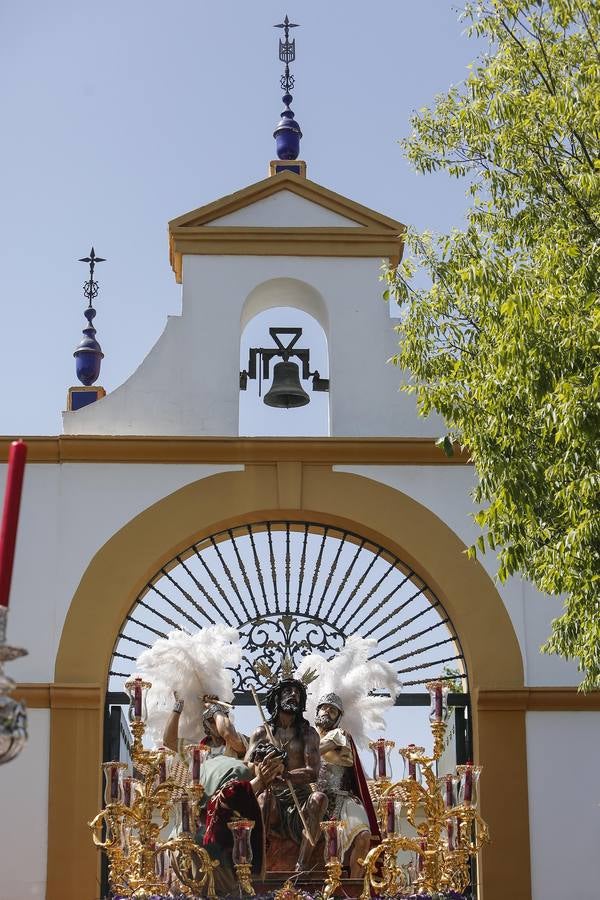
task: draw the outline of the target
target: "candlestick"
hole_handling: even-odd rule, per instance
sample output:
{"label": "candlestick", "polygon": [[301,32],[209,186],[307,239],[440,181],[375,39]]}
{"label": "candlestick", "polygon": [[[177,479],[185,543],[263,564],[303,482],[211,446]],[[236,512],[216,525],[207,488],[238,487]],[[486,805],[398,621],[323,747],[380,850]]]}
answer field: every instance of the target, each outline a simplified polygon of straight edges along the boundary
{"label": "candlestick", "polygon": [[133,723],[138,722],[145,721],[147,717],[147,707],[146,705],[147,693],[152,684],[143,680],[140,676],[137,676],[125,683],[124,687],[130,698],[130,703],[128,713],[129,721]]}
{"label": "candlestick", "polygon": [[418,761],[425,752],[424,748],[410,743],[406,748],[401,748],[399,751],[404,760],[404,778],[415,782],[420,783],[422,779],[421,768]]}
{"label": "candlestick", "polygon": [[344,823],[340,820],[332,820],[334,819],[319,824],[324,837],[324,854],[326,874],[326,878],[323,893],[323,900],[331,900],[341,884],[342,862],[342,849],[340,837],[340,829]]}
{"label": "candlestick", "polygon": [[122,772],[127,769],[127,764],[119,761],[112,761],[103,763],[102,767],[104,771],[105,779],[104,801],[106,805],[120,801],[122,798],[122,786],[121,782]]}
{"label": "candlestick", "polygon": [[2,522],[0,530],[0,606],[8,607],[17,530],[24,470],[27,451],[27,445],[22,441],[16,441],[11,444],[9,454]]}
{"label": "candlestick", "polygon": [[457,767],[457,772],[460,778],[459,797],[459,802],[467,806],[476,805],[477,799],[477,790],[479,778],[483,767],[469,763]]}
{"label": "candlestick", "polygon": [[373,753],[374,761],[373,778],[379,781],[386,781],[390,779],[392,775],[392,771],[390,755],[391,751],[395,746],[395,742],[384,738],[380,738],[369,743],[369,747]]}
{"label": "candlestick", "polygon": [[448,694],[449,688],[448,684],[440,681],[426,683],[426,687],[430,694],[431,702],[429,717],[430,721],[440,723],[444,721],[448,718],[449,711],[448,706]]}
{"label": "candlestick", "polygon": [[193,784],[197,786],[201,781],[202,764],[210,752],[210,747],[201,743],[188,746],[184,751],[189,760],[191,775]]}
{"label": "candlestick", "polygon": [[237,818],[228,823],[228,827],[232,832],[233,842],[232,859],[241,892],[251,896],[255,895],[251,880],[252,864],[253,856],[251,842],[251,833],[255,823],[252,819]]}

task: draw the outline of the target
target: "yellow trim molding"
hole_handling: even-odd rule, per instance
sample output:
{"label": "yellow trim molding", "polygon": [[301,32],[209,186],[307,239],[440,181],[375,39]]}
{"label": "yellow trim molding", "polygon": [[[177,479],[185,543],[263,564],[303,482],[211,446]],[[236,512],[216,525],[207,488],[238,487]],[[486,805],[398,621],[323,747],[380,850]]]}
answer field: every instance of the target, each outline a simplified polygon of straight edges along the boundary
{"label": "yellow trim molding", "polygon": [[20,683],[11,693],[15,698],[24,702],[30,709],[101,709],[103,691],[99,684]]}
{"label": "yellow trim molding", "polygon": [[[282,172],[275,178],[269,177],[232,194],[169,221],[170,261],[178,282],[182,280],[182,257],[186,254],[319,256],[389,258],[391,265],[397,265],[401,259],[406,228],[403,224],[325,188],[314,182],[290,172]],[[346,227],[262,227],[214,226],[209,223],[278,193],[283,189],[348,219],[356,224]]]}
{"label": "yellow trim molding", "polygon": [[[232,464],[290,462],[337,465],[368,464],[395,465],[464,465],[470,462],[467,452],[456,446],[454,456],[447,457],[432,438],[264,438],[214,437],[117,436],[62,435],[55,437],[33,436],[23,438],[28,443],[28,463],[211,463]],[[0,462],[7,462],[11,438],[0,438]]]}
{"label": "yellow trim molding", "polygon": [[[543,687],[523,688],[519,690],[480,690],[476,697],[477,710],[506,711],[579,712],[600,712],[600,691],[583,693],[573,686],[564,687]],[[80,709],[99,709],[102,701],[102,690],[100,685],[41,683],[19,683],[11,693],[17,699],[21,700],[31,709],[65,708]]]}
{"label": "yellow trim molding", "polygon": [[576,687],[564,686],[566,687],[536,687],[526,688],[516,691],[500,691],[480,690],[477,697],[477,707],[481,710],[508,711],[546,711],[551,712],[562,711],[575,712],[579,711],[584,712],[600,711],[600,690],[587,693],[580,692]]}

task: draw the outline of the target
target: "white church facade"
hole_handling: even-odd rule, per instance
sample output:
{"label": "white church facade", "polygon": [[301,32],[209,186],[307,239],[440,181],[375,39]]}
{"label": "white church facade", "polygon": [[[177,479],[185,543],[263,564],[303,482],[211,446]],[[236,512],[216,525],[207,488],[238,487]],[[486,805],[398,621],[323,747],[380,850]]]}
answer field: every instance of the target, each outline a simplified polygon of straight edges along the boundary
{"label": "white church facade", "polygon": [[[593,754],[600,743],[600,697],[577,693],[577,668],[561,659],[539,654],[559,605],[516,578],[497,585],[493,556],[470,561],[464,551],[476,539],[471,496],[475,476],[466,454],[447,458],[435,444],[443,425],[418,416],[413,399],[397,390],[401,373],[386,361],[394,354],[396,337],[379,279],[382,259],[396,265],[402,253],[403,225],[308,180],[303,170],[275,168],[268,178],[170,222],[170,262],[182,290],[182,314],[170,317],[162,335],[134,374],[116,390],[77,411],[65,411],[63,435],[30,438],[8,628],[10,642],[28,648],[28,655],[6,667],[28,707],[29,741],[20,756],[0,769],[0,899],[92,900],[100,895],[100,859],[87,826],[101,804],[107,694],[116,650],[122,649],[132,611],[196,548],[216,535],[265,534],[339,536],[405,572],[429,601],[443,609],[468,690],[473,760],[483,766],[480,809],[492,836],[478,863],[478,897],[482,900],[595,900],[600,882],[600,796]],[[317,436],[240,435],[240,348],[244,330],[258,316],[285,307],[314,319],[327,341],[328,433]],[[289,555],[280,590],[298,594],[298,604],[284,607],[307,616],[310,575],[320,591],[315,559],[306,568],[305,594]],[[356,633],[366,633],[377,610],[377,584],[371,584],[367,619],[355,617]],[[261,582],[267,602],[272,601],[267,558]],[[405,621],[390,608],[387,634]],[[221,590],[227,596],[235,579],[223,578]],[[404,671],[420,664],[418,656],[404,664]],[[368,582],[355,581],[357,599]],[[191,598],[202,609],[201,593]],[[1,441],[5,457],[10,438]]]}

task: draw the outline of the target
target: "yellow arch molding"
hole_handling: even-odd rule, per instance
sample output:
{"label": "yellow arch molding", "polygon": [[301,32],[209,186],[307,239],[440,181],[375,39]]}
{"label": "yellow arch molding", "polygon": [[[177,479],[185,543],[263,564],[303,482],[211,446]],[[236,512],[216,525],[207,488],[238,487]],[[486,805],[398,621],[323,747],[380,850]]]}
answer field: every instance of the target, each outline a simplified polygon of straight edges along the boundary
{"label": "yellow arch molding", "polygon": [[[141,589],[164,563],[202,537],[232,525],[286,515],[352,529],[386,547],[412,566],[442,601],[461,639],[474,699],[479,692],[518,691],[523,688],[523,667],[519,646],[506,609],[494,585],[479,563],[466,559],[462,542],[436,515],[402,493],[361,476],[333,472],[330,466],[290,463],[249,466],[242,472],[224,473],[195,482],[162,499],[129,522],[98,551],[85,572],[72,601],[61,636],[55,670],[55,683],[63,685],[105,685],[112,651],[120,627]],[[100,702],[95,709],[74,704],[52,709],[47,897],[51,900],[98,896],[98,861],[85,825],[101,802],[98,769],[101,756],[103,713]],[[494,842],[485,852],[480,870],[483,900],[502,898],[506,861],[510,859],[512,898],[524,900],[530,896],[529,842],[524,709],[496,709],[487,702],[485,709],[473,709],[475,758],[485,764],[481,809],[490,826]]]}

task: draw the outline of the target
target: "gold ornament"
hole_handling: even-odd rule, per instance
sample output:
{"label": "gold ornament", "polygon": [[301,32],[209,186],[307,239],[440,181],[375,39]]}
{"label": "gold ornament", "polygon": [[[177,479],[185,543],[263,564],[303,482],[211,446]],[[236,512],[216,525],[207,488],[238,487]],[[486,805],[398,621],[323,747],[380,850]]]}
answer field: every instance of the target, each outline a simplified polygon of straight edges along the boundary
{"label": "gold ornament", "polygon": [[[127,766],[117,762],[103,764],[107,779],[108,796],[105,808],[90,822],[94,844],[107,852],[111,893],[134,898],[157,894],[178,893],[216,898],[213,870],[220,864],[211,859],[207,851],[194,841],[196,811],[203,794],[202,784],[191,784],[184,786],[167,777],[167,760],[176,755],[168,749],[148,750],[143,747],[144,722],[141,716],[136,716],[130,724],[134,739],[131,751],[133,769],[141,775],[141,779],[118,779],[118,771]],[[183,814],[180,834],[165,841],[160,840],[160,831],[169,824],[176,802]],[[159,872],[159,863],[166,860],[169,868],[168,881]],[[103,825],[106,839],[102,840]],[[109,783],[112,775],[114,784]]]}
{"label": "gold ornament", "polygon": [[[383,837],[381,844],[370,850],[365,859],[358,861],[366,868],[360,900],[369,900],[371,887],[379,894],[390,896],[407,887],[416,893],[431,893],[452,890],[462,893],[470,882],[470,861],[489,840],[488,828],[477,811],[473,795],[482,766],[457,766],[457,776],[446,776],[453,779],[448,797],[439,782],[447,783],[445,778],[438,780],[433,770],[442,754],[446,725],[441,704],[430,722],[433,739],[433,756],[426,756],[424,748],[411,745],[399,751],[412,773],[411,777],[395,782],[386,777],[375,782],[373,794]],[[406,819],[416,832],[412,837],[396,833],[396,818],[393,812],[391,822],[387,819],[388,801],[397,801],[400,807],[406,809]],[[411,879],[405,869],[397,864],[397,853],[402,850],[414,852],[418,863]],[[453,785],[458,780],[465,785],[462,798],[455,797]],[[441,682],[432,682],[426,686],[434,694],[442,689]],[[422,773],[423,783],[416,779],[418,770]],[[381,878],[376,874],[381,867]]]}

